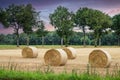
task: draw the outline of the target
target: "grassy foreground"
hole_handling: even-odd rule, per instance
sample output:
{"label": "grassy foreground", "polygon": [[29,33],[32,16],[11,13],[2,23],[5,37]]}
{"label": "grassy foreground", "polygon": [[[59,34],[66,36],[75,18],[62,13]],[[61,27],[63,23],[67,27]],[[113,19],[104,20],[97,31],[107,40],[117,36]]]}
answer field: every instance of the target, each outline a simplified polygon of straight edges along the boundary
{"label": "grassy foreground", "polygon": [[120,75],[119,77],[120,73],[117,74],[113,76],[114,75],[99,76],[101,75],[93,74],[83,73],[79,74],[74,72],[73,73],[69,73],[68,75],[68,73],[64,73],[58,74],[47,72],[49,73],[44,73],[36,71],[37,72],[23,72],[19,71],[7,70],[0,69],[0,80],[120,80]]}

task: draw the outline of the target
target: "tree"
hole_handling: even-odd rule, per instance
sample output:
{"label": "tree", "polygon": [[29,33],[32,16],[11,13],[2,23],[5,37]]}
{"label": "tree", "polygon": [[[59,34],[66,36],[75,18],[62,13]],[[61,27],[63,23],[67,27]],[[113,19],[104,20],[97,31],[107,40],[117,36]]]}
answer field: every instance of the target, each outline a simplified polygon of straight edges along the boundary
{"label": "tree", "polygon": [[115,32],[118,37],[118,44],[120,47],[120,14],[113,16],[112,20],[113,22],[112,27],[111,27]]}
{"label": "tree", "polygon": [[43,21],[39,21],[37,22],[38,30],[36,31],[36,35],[37,33],[38,37],[42,37],[42,47],[44,44],[44,37],[48,32],[49,31],[45,30],[45,27]]}
{"label": "tree", "polygon": [[31,4],[27,4],[24,9],[23,14],[22,20],[20,20],[24,22],[21,23],[23,28],[24,33],[28,34],[27,35],[27,45],[29,45],[29,34],[33,32],[32,28],[33,28],[36,23],[36,18],[35,14],[36,14],[35,10],[32,6]]}
{"label": "tree", "polygon": [[14,30],[14,34],[16,34],[17,38],[17,47],[19,47],[19,29],[22,27],[20,23],[20,17],[22,17],[22,11],[23,13],[22,9],[23,11],[23,6],[22,5],[18,6],[13,4],[11,5],[7,8],[6,9],[2,9],[0,10],[0,14],[3,15],[1,19],[2,19],[1,22],[4,26],[4,27],[9,28],[7,27],[12,27]]}
{"label": "tree", "polygon": [[0,9],[0,21],[6,28],[8,25],[8,24],[5,18],[7,17],[7,14],[5,10],[1,8]]}
{"label": "tree", "polygon": [[118,39],[117,41],[117,35],[113,32],[112,31],[110,32],[106,35],[103,35],[102,38],[102,44],[105,45],[117,45],[118,43],[117,44]]}
{"label": "tree", "polygon": [[68,46],[69,38],[73,33],[73,17],[72,19],[73,15],[71,12],[69,12],[67,8],[60,6],[58,7],[57,8],[52,15],[51,13],[49,17],[51,22],[51,23],[55,28],[57,33],[61,38],[61,45],[63,45],[63,39],[65,43],[65,46]]}
{"label": "tree", "polygon": [[93,30],[95,39],[95,48],[97,46],[97,42],[101,40],[100,39],[102,36],[103,35],[106,33],[107,33],[107,29],[111,27],[112,23],[112,21],[110,17],[104,13],[100,12],[102,11],[96,10],[91,10],[89,13],[90,17],[89,15],[89,19],[88,23],[89,21],[88,25],[89,25],[91,30]]}
{"label": "tree", "polygon": [[71,36],[70,41],[70,45],[77,45],[81,44],[80,37],[81,39],[81,35],[79,33],[81,32],[73,32],[75,33]]}
{"label": "tree", "polygon": [[34,19],[33,13],[35,13],[35,12],[31,4],[27,4],[26,6],[24,5],[15,5],[14,4],[10,5],[8,8],[2,9],[0,9],[0,16],[2,16],[0,21],[6,28],[11,27],[14,29],[14,34],[16,34],[17,43],[17,47],[19,47],[19,30],[22,29],[23,29],[24,32],[28,34],[31,33],[32,29],[31,27],[34,23],[35,21],[35,17]]}
{"label": "tree", "polygon": [[[90,42],[91,43],[89,38],[87,37],[89,36],[85,36],[85,40],[86,44],[89,44],[90,46]],[[84,37],[83,37],[80,39],[82,43],[83,41],[84,43]]]}
{"label": "tree", "polygon": [[83,42],[84,48],[86,45],[86,41],[85,43],[86,39],[85,41],[86,37],[85,38],[86,34],[85,28],[88,24],[88,22],[90,18],[89,12],[93,9],[90,9],[86,7],[84,8],[79,8],[75,15],[74,21],[75,19],[75,24],[79,26],[82,30],[84,35],[83,36]]}
{"label": "tree", "polygon": [[2,34],[0,34],[0,44],[4,44],[4,40],[5,36]]}

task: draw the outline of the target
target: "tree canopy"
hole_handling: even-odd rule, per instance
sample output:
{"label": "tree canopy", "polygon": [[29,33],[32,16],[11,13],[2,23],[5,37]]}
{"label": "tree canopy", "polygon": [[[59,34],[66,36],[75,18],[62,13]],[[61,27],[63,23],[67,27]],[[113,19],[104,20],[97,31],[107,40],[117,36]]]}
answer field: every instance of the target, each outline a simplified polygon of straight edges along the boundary
{"label": "tree canopy", "polygon": [[88,24],[90,20],[90,15],[89,15],[91,10],[93,10],[86,7],[83,8],[79,8],[76,13],[74,19],[75,23],[79,28],[80,26],[80,30],[81,28],[84,34],[83,45],[85,46],[86,45],[85,38],[85,32],[86,34],[85,28]]}
{"label": "tree canopy", "polygon": [[[120,45],[120,14],[113,16],[113,18],[112,18],[108,15],[98,10],[87,8],[88,7],[79,8],[76,13],[70,12],[67,8],[60,6],[57,7],[52,14],[49,15],[50,21],[50,22],[55,28],[56,32],[52,33],[48,33],[45,29],[44,23],[41,20],[37,21],[37,16],[39,16],[37,12],[35,10],[31,4],[23,5],[17,5],[13,4],[9,6],[3,9],[4,8],[0,8],[0,23],[2,23],[6,29],[7,28],[12,27],[14,30],[14,36],[9,35],[5,39],[4,35],[0,35],[0,39],[4,38],[4,41],[0,40],[1,44],[2,42],[6,43],[15,44],[15,42],[16,41],[18,47],[21,40],[22,43],[26,43],[25,38],[21,38],[19,37],[23,36],[23,33],[22,35],[18,35],[20,34],[20,29],[22,29],[24,33],[25,33],[24,35],[24,37],[26,33],[27,35],[27,40],[27,44],[29,44],[29,36],[30,38],[30,42],[35,43],[40,43],[44,44],[44,41],[41,41],[43,37],[44,37],[46,44],[55,44],[56,42],[58,43],[60,42],[59,38],[61,38],[61,44],[65,43],[65,46],[68,46],[69,41],[71,45],[72,44],[84,44],[84,46],[87,44],[93,44],[96,46],[99,44],[97,43],[102,44],[99,42],[102,42],[104,44],[113,44],[111,43],[114,39],[116,42],[116,36],[113,35],[117,35],[118,41],[118,45]],[[83,33],[81,33],[73,34],[74,31],[73,30],[74,26],[80,27],[81,30],[82,28]],[[104,34],[108,33],[109,28],[111,28],[115,33],[116,34],[112,33],[108,36],[109,35],[105,36]],[[37,31],[33,34],[31,34],[34,30],[32,29],[36,26],[37,27]],[[86,33],[86,26],[90,29],[88,30],[92,30],[92,32]],[[113,39],[109,42],[104,41],[107,40],[109,40],[106,38],[109,38],[112,37],[111,39]],[[36,36],[38,36],[41,38],[36,38]],[[12,39],[9,41],[8,38]],[[77,36],[80,35],[80,37]],[[48,36],[50,38],[47,38]],[[14,41],[13,39],[15,39],[15,41]],[[116,44],[116,43],[117,42],[113,43]],[[53,38],[56,37],[58,38]],[[12,37],[16,37],[14,38]],[[101,41],[102,39],[103,41]],[[94,41],[94,43],[92,42]],[[29,35],[30,34],[32,35]],[[47,37],[46,36],[47,34]],[[36,39],[33,39],[34,38]],[[94,40],[93,39],[94,37]],[[37,40],[39,41],[36,41]]]}
{"label": "tree canopy", "polygon": [[43,21],[38,21],[37,24],[38,28],[36,32],[36,33],[38,37],[42,37],[42,45],[44,45],[44,39],[45,35],[49,32],[46,30],[45,31],[45,27]]}
{"label": "tree canopy", "polygon": [[112,21],[110,17],[110,16],[107,15],[107,14],[100,12],[102,11],[96,10],[91,10],[89,13],[90,17],[89,15],[89,21],[88,26],[90,26],[90,29],[93,30],[95,39],[95,46],[97,46],[97,42],[98,42],[104,33],[106,33],[107,29],[111,27],[112,23]]}
{"label": "tree canopy", "polygon": [[50,17],[51,24],[55,27],[57,33],[61,38],[62,40],[63,38],[66,46],[68,45],[70,35],[72,35],[74,25],[73,27],[74,22],[73,24],[72,14],[73,13],[69,12],[67,8],[60,6],[58,6],[56,10],[55,10],[53,14],[50,14],[49,18]]}
{"label": "tree canopy", "polygon": [[118,44],[120,47],[120,14],[113,16],[112,20],[113,22],[112,27],[110,27],[114,30],[118,37]]}
{"label": "tree canopy", "polygon": [[17,5],[13,4],[8,7],[4,9],[0,9],[0,14],[1,18],[0,22],[5,26],[3,27],[9,28],[7,27],[12,27],[14,30],[14,34],[16,34],[17,38],[17,46],[19,46],[19,30],[22,29],[23,29],[24,32],[27,33],[33,30],[32,29],[31,27],[33,26],[33,25],[35,21],[35,19],[34,15],[35,11],[31,4],[23,5]]}

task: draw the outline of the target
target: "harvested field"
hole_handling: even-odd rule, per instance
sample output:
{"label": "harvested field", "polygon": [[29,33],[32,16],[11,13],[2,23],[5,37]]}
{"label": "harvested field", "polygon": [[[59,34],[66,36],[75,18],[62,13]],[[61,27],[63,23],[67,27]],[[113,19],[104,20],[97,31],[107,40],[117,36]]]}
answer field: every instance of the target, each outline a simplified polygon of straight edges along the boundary
{"label": "harvested field", "polygon": [[[21,49],[17,49],[5,50],[0,50],[0,64],[1,68],[5,68],[8,69],[11,65],[13,69],[20,70],[32,71],[39,70],[44,71],[48,69],[48,68],[51,69],[56,73],[60,73],[64,71],[69,72],[71,72],[73,69],[78,71],[79,72],[83,72],[88,70],[87,66],[88,64],[88,60],[90,52],[96,49],[101,49],[105,50],[111,55],[112,59],[112,61],[110,67],[108,68],[110,72],[114,72],[116,69],[120,69],[120,48],[75,48],[76,52],[77,50],[77,55],[76,59],[72,60],[68,60],[65,66],[56,66],[58,67],[53,66],[47,67],[49,66],[45,66],[44,59],[44,54],[50,49],[40,49],[39,47],[38,52],[38,57],[36,58],[23,58],[21,53],[22,51]],[[96,71],[100,73],[106,73],[106,68],[96,68]]]}

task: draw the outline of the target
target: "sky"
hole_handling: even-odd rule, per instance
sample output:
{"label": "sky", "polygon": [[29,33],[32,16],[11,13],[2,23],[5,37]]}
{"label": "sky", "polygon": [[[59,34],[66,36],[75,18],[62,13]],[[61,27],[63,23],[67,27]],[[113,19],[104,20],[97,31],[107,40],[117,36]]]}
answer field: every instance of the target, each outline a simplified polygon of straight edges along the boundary
{"label": "sky", "polygon": [[[45,24],[46,29],[50,31],[54,30],[53,26],[51,24],[50,26],[49,14],[53,13],[56,8],[61,5],[62,6],[63,6],[69,9],[69,11],[71,11],[75,12],[81,7],[86,7],[99,10],[111,16],[111,17],[115,15],[120,13],[120,0],[0,0],[0,7],[5,8],[7,8],[9,5],[14,4],[18,5],[23,4],[27,4],[29,3],[33,5],[33,6],[36,10],[37,11],[41,11],[40,15],[41,20],[43,20]],[[13,32],[12,28],[8,29],[4,29],[2,24],[0,24],[0,34],[2,33],[7,34]]]}

